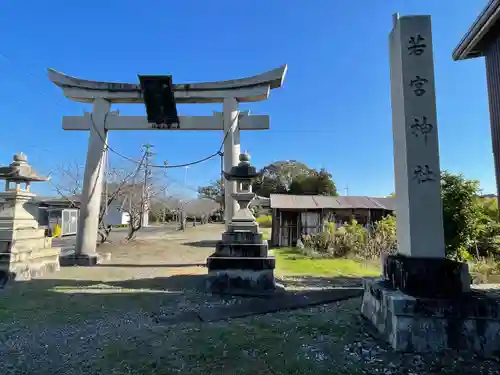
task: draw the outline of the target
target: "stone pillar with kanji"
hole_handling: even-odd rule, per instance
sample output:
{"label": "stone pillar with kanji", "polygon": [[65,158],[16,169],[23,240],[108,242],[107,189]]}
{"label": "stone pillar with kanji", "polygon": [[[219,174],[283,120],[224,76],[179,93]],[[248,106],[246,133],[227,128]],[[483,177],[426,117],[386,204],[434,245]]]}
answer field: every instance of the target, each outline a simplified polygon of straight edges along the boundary
{"label": "stone pillar with kanji", "polygon": [[52,248],[52,238],[46,236],[45,228],[39,228],[38,221],[38,214],[39,210],[37,202],[34,200],[35,194],[31,192],[31,183],[47,181],[46,177],[39,176],[29,164],[26,155],[18,152],[13,158],[13,162],[8,166],[0,168],[0,180],[5,180],[5,191],[0,192],[0,285],[12,280],[29,280],[34,277],[41,276],[46,273],[56,271],[60,268],[59,262],[60,248]]}
{"label": "stone pillar with kanji", "polygon": [[431,24],[431,16],[393,16],[393,27],[389,37],[390,53],[390,71],[396,198],[397,252],[383,256],[383,276],[377,280],[364,280],[364,292],[361,312],[375,327],[394,349],[406,352],[436,352],[449,349],[478,351],[482,356],[497,353],[500,349],[500,304],[498,300],[490,299],[483,293],[472,291],[467,263],[446,258],[440,180],[439,150]]}
{"label": "stone pillar with kanji", "polygon": [[276,284],[274,275],[275,263],[275,258],[268,255],[268,245],[267,240],[263,240],[263,233],[259,231],[259,227],[254,216],[248,207],[256,194],[252,192],[251,181],[258,176],[255,166],[250,165],[250,156],[245,153],[239,155],[239,164],[231,169],[229,173],[224,173],[226,179],[230,181],[236,181],[236,192],[231,195],[237,201],[239,208],[232,217],[228,230],[222,234],[222,240],[217,243],[215,252],[207,259],[208,275],[208,280],[207,284],[210,291],[221,294],[238,295],[252,295],[256,296],[273,294],[283,289]]}

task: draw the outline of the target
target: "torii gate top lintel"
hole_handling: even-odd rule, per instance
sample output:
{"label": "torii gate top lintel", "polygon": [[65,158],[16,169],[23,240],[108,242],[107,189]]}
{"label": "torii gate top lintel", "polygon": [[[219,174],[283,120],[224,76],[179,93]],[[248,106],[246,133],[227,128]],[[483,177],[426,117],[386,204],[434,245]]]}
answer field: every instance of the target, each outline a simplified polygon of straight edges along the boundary
{"label": "torii gate top lintel", "polygon": [[[225,98],[235,98],[240,102],[251,102],[267,100],[270,90],[281,87],[287,71],[287,64],[280,67],[261,74],[249,77],[231,80],[211,82],[183,84],[174,84],[173,89],[176,103],[222,103]],[[90,103],[97,98],[102,98],[114,103],[144,103],[140,85],[132,83],[124,83],[104,82],[85,80],[66,75],[53,69],[48,69],[48,77],[55,84],[63,89],[65,96],[74,101]]]}

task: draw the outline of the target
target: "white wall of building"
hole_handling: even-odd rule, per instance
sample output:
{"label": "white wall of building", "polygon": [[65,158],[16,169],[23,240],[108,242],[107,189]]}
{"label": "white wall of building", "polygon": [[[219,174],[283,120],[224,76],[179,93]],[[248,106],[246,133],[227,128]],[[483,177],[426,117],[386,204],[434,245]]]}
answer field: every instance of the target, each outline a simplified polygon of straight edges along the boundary
{"label": "white wall of building", "polygon": [[104,224],[107,225],[121,225],[128,224],[129,220],[129,214],[125,212],[122,212],[118,206],[111,205],[108,209],[104,219]]}

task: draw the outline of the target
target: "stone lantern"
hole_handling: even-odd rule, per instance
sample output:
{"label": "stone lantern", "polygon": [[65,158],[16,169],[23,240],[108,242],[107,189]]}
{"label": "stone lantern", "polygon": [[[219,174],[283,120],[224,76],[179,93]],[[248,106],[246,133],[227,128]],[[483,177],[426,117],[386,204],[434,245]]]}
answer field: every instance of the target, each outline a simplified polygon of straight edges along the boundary
{"label": "stone lantern", "polygon": [[30,183],[46,181],[50,179],[38,175],[34,169],[28,164],[28,160],[25,154],[19,153],[13,156],[13,162],[8,166],[0,168],[0,179],[5,181],[5,191],[0,193],[0,285],[10,279],[19,280],[28,280],[35,276],[59,269],[59,262],[60,248],[52,248],[52,239],[45,236],[45,228],[39,228],[38,219],[39,206],[34,200],[35,194],[30,191]]}
{"label": "stone lantern", "polygon": [[48,178],[39,176],[37,172],[28,164],[28,160],[25,154],[21,152],[14,155],[12,163],[8,166],[4,167],[0,167],[0,180],[5,180],[5,191],[0,193],[0,199],[5,201],[3,209],[0,212],[0,229],[7,228],[13,229],[24,228],[38,228],[38,206],[32,202],[36,195],[31,192],[31,182],[37,182],[48,181]]}
{"label": "stone lantern", "polygon": [[229,173],[224,173],[226,180],[237,182],[238,191],[231,196],[239,203],[239,209],[232,218],[227,231],[222,234],[222,240],[217,243],[215,252],[207,259],[208,275],[208,288],[215,293],[238,295],[268,295],[276,292],[277,288],[274,276],[275,258],[268,255],[268,245],[261,232],[255,218],[248,207],[255,196],[251,189],[251,183],[258,175],[257,171],[250,163],[250,155],[240,153],[239,164],[231,169]]}

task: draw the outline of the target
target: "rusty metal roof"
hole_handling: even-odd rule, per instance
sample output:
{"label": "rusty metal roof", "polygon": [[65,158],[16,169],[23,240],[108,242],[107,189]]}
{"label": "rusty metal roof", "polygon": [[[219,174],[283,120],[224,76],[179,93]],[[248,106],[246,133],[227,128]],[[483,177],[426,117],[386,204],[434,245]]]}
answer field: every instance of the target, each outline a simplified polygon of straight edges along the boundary
{"label": "rusty metal roof", "polygon": [[394,211],[395,209],[395,203],[393,198],[382,198],[362,196],[330,196],[308,195],[271,194],[270,198],[271,202],[271,208],[292,209],[320,209],[324,208],[341,209],[380,209]]}

